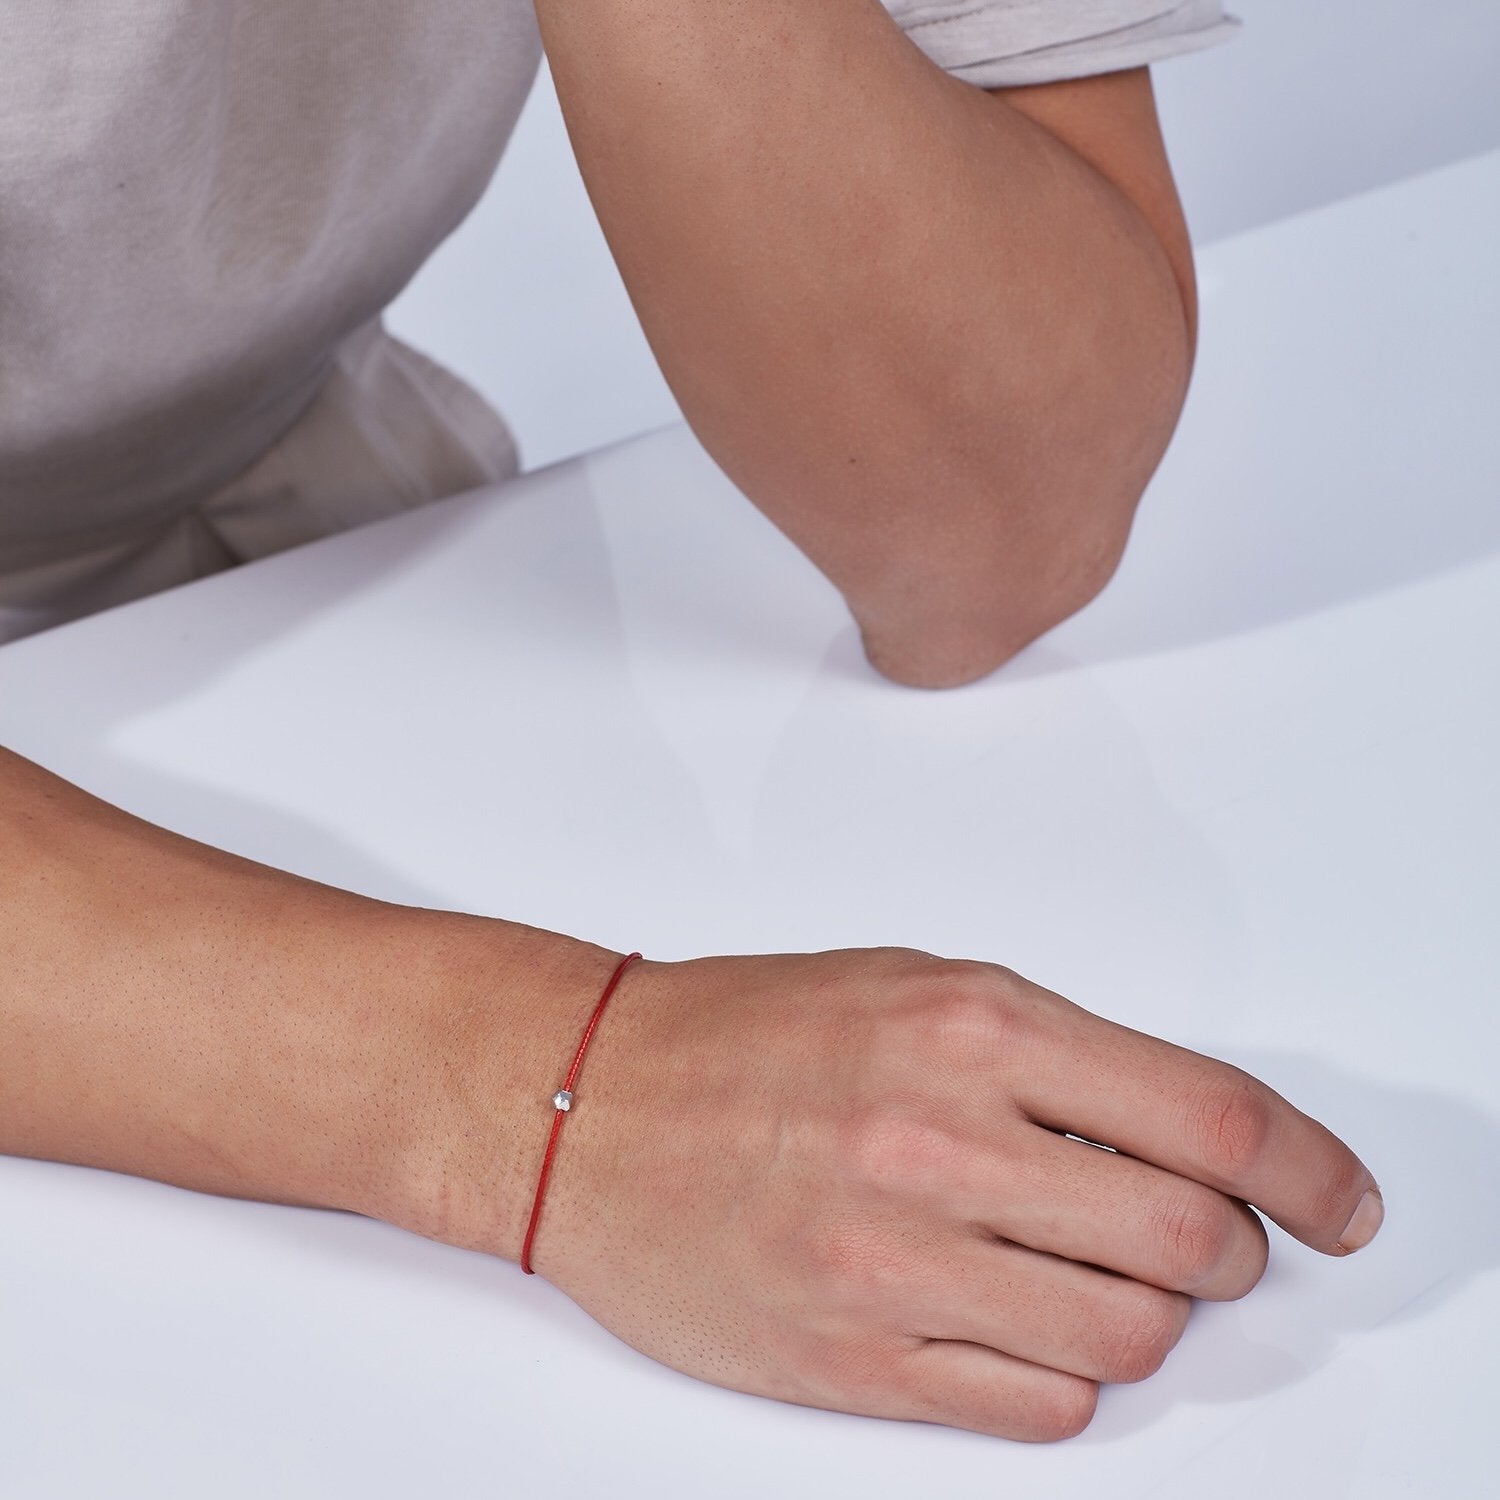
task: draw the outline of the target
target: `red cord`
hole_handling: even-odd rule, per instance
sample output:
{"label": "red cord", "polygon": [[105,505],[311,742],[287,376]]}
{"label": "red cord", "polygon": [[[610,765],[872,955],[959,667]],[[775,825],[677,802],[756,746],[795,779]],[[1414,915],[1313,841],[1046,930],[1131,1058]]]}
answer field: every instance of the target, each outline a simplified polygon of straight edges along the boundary
{"label": "red cord", "polygon": [[604,1010],[629,965],[643,956],[638,952],[628,955],[618,964],[607,984],[585,1029],[560,1093],[568,1095],[567,1103],[560,1105],[554,1103],[554,1117],[540,1172],[538,1184],[523,1245],[520,1264],[524,1274],[535,1274],[531,1262],[531,1253],[540,1217],[543,1200],[563,1122],[572,1105],[572,1093],[584,1056]]}

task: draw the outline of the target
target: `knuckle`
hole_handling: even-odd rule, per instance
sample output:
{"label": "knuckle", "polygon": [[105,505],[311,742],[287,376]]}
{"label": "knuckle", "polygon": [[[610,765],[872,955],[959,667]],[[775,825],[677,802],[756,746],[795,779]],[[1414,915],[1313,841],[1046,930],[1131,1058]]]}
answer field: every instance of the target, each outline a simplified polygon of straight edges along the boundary
{"label": "knuckle", "polygon": [[1121,1316],[1112,1329],[1105,1347],[1103,1379],[1112,1383],[1136,1383],[1158,1373],[1181,1334],[1181,1320],[1175,1307],[1161,1299],[1142,1299],[1142,1304]]}
{"label": "knuckle", "polygon": [[914,1009],[915,1034],[912,1040],[925,1056],[936,1056],[957,1067],[988,1066],[1001,1051],[1013,1045],[1021,1017],[1020,1008],[1011,1002],[1015,976],[992,965],[974,962],[950,962],[926,979]]}
{"label": "knuckle", "polygon": [[1272,1129],[1274,1112],[1268,1091],[1248,1075],[1231,1070],[1230,1075],[1201,1089],[1190,1101],[1190,1126],[1202,1160],[1220,1181],[1239,1181],[1262,1160]]}
{"label": "knuckle", "polygon": [[845,1180],[884,1196],[909,1196],[949,1176],[961,1147],[945,1130],[929,1124],[898,1108],[872,1108],[851,1122],[845,1131],[841,1154]]}
{"label": "knuckle", "polygon": [[1166,1272],[1173,1286],[1184,1291],[1194,1291],[1209,1281],[1223,1264],[1232,1246],[1234,1237],[1233,1210],[1227,1202],[1193,1194],[1181,1198],[1164,1213],[1161,1235],[1166,1251]]}
{"label": "knuckle", "polygon": [[999,1039],[1001,1016],[993,994],[986,992],[971,981],[965,980],[949,987],[941,997],[930,1004],[926,1018],[926,1040],[932,1049],[963,1062],[978,1060],[988,1053]]}
{"label": "knuckle", "polygon": [[833,1307],[866,1308],[882,1306],[901,1293],[910,1281],[910,1254],[888,1236],[866,1223],[844,1221],[826,1225],[809,1233],[805,1252],[813,1279]]}
{"label": "knuckle", "polygon": [[942,965],[947,961],[925,950],[900,945],[888,945],[865,951],[897,976],[912,976]]}
{"label": "knuckle", "polygon": [[1045,1391],[1038,1395],[1030,1416],[1028,1436],[1034,1441],[1045,1442],[1061,1441],[1077,1436],[1087,1428],[1096,1413],[1099,1394],[1098,1383],[1079,1377],[1065,1377],[1049,1383]]}
{"label": "knuckle", "polygon": [[805,1242],[805,1255],[811,1269],[821,1281],[848,1282],[860,1280],[868,1276],[874,1259],[868,1232],[863,1226],[837,1220],[810,1231]]}

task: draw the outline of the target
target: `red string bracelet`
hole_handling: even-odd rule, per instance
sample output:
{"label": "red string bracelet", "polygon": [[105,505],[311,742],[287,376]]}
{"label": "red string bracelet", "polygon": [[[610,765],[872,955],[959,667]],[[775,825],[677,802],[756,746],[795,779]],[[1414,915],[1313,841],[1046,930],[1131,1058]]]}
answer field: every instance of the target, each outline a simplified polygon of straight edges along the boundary
{"label": "red string bracelet", "polygon": [[623,958],[609,979],[586,1027],[562,1087],[552,1098],[555,1113],[543,1161],[520,1260],[521,1269],[528,1275],[535,1274],[531,1262],[531,1253],[540,1217],[543,1200],[564,1118],[571,1108],[574,1100],[573,1090],[587,1049],[605,1008],[629,965],[643,956],[636,951]]}

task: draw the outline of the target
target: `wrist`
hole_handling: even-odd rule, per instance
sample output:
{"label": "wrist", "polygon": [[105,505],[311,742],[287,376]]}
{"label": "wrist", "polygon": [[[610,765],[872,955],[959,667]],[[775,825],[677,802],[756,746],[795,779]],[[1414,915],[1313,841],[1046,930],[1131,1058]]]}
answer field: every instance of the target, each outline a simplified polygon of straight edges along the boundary
{"label": "wrist", "polygon": [[0,1151],[139,1175],[206,1193],[355,1211],[517,1260],[555,1071],[564,1064],[616,955],[553,933],[468,915],[392,905],[300,878],[160,830],[0,749],[0,833],[12,870],[0,900]]}
{"label": "wrist", "polygon": [[553,1108],[550,1102],[600,992],[621,955],[562,935],[509,922],[445,912],[403,912],[398,920],[412,929],[409,949],[422,955],[409,967],[397,1030],[403,1035],[398,1066],[376,1085],[387,1091],[403,1124],[392,1135],[385,1164],[360,1210],[433,1239],[518,1262]]}

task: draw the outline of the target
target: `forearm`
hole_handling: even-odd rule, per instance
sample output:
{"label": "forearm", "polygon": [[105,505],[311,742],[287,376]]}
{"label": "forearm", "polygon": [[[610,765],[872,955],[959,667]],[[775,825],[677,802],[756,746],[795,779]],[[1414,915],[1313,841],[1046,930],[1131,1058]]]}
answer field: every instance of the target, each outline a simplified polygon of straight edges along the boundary
{"label": "forearm", "polygon": [[690,423],[727,474],[812,557],[846,596],[877,659],[882,644],[928,636],[944,657],[984,670],[1037,634],[1059,594],[1087,597],[1117,559],[1137,498],[1166,445],[1186,384],[1191,344],[1181,285],[1157,235],[1129,199],[1046,129],[932,66],[897,30],[875,0],[776,0],[700,5],[680,0],[537,0],[544,38],[584,176],[648,336]]}
{"label": "forearm", "polygon": [[[220,1194],[355,1210],[441,1236],[446,1151],[489,1128],[487,1199],[486,1249],[515,1257],[536,1145],[536,1101],[609,955],[551,933],[460,914],[397,907],[308,881],[176,836],[99,801],[22,758],[0,750],[0,1151],[108,1168]],[[483,1011],[489,1056],[467,1056],[469,1025]],[[475,1116],[476,1086],[490,1102]]]}

